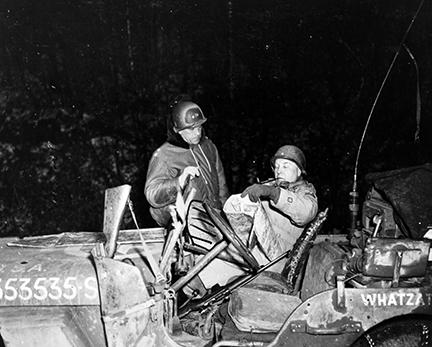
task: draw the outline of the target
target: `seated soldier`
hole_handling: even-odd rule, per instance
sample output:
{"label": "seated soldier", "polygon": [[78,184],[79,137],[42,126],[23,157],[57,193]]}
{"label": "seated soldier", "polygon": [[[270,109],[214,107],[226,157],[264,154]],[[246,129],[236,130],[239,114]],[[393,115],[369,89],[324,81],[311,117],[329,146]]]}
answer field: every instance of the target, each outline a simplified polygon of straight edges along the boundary
{"label": "seated soldier", "polygon": [[[233,230],[248,247],[260,265],[264,265],[292,248],[308,223],[316,217],[318,210],[318,203],[314,187],[304,179],[306,162],[303,152],[295,146],[287,145],[280,148],[272,158],[271,163],[274,170],[274,179],[264,184],[255,184],[245,189],[242,194],[232,195],[225,203],[224,210]],[[213,259],[198,275],[207,289],[216,284],[223,286],[236,277],[245,274],[243,268],[219,259]],[[217,241],[213,239],[215,233],[208,232],[208,236],[204,235],[204,231],[215,227],[212,220],[205,213],[204,209],[199,207],[189,210],[200,215],[189,216],[188,230],[195,243],[203,247],[211,248],[208,244],[214,245]],[[286,261],[282,260],[270,267],[269,271],[281,273]],[[253,240],[255,235],[257,243]],[[232,249],[227,251],[231,254]]]}
{"label": "seated soldier", "polygon": [[[304,179],[306,164],[306,160],[304,154],[298,147],[291,145],[286,145],[279,148],[271,160],[271,164],[274,171],[274,180],[265,184],[255,184],[247,188],[242,192],[241,197],[248,197],[253,202],[261,201],[261,205],[267,220],[271,227],[272,237],[276,239],[278,247],[271,247],[272,256],[268,257],[268,252],[264,252],[270,260],[273,259],[284,252],[291,249],[302,232],[305,226],[314,219],[318,211],[318,203],[314,186]],[[284,262],[280,262],[270,269],[276,272],[280,272],[284,266]]]}

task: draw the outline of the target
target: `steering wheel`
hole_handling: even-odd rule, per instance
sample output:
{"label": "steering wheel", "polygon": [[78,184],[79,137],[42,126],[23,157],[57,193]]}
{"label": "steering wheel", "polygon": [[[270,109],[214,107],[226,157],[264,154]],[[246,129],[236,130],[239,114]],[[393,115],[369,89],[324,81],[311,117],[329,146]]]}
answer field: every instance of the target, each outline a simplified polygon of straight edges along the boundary
{"label": "steering wheel", "polygon": [[251,266],[254,271],[259,270],[260,266],[255,258],[239,237],[234,231],[228,223],[221,215],[218,211],[210,206],[206,203],[203,203],[203,206],[213,222],[218,228],[223,235],[234,247],[237,250],[247,263],[247,264]]}

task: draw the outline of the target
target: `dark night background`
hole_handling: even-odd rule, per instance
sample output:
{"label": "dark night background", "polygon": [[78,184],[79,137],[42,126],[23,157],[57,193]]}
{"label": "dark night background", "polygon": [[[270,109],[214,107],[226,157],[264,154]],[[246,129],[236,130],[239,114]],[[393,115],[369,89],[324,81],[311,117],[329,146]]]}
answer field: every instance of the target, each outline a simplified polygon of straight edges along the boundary
{"label": "dark night background", "polygon": [[[327,229],[341,229],[347,224],[348,204],[356,153],[365,123],[375,97],[402,38],[420,2],[409,0],[348,0],[336,1],[224,0],[176,1],[116,0],[0,0],[0,234],[21,236],[83,230],[101,230],[104,188],[127,183],[133,185],[132,197],[141,227],[155,226],[149,215],[143,191],[147,165],[152,153],[165,140],[165,119],[170,101],[179,94],[188,93],[202,108],[208,119],[205,130],[219,148],[231,192],[239,192],[258,177],[262,180],[271,176],[269,159],[281,144],[295,144],[304,150],[308,163],[308,178],[317,188],[321,208],[331,208]],[[364,175],[369,172],[400,168],[432,161],[432,16],[432,2],[426,0],[405,42],[418,65],[421,96],[420,140],[414,141],[416,126],[416,68],[406,50],[402,49],[378,102],[367,133],[359,164],[360,192],[364,192]]]}

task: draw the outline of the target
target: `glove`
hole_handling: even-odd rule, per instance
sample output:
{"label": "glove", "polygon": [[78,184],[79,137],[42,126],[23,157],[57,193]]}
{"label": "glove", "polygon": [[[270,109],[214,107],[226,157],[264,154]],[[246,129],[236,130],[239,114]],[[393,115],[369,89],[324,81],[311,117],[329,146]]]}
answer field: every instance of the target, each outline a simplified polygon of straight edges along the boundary
{"label": "glove", "polygon": [[245,197],[247,194],[252,202],[256,202],[261,198],[267,198],[271,200],[276,204],[279,199],[280,193],[280,189],[277,187],[259,184],[255,184],[251,186],[250,186],[243,191],[240,197]]}
{"label": "glove", "polygon": [[190,177],[192,178],[200,175],[198,167],[189,166],[185,168],[182,173],[179,177],[179,184],[181,189],[183,189],[185,187],[187,179]]}

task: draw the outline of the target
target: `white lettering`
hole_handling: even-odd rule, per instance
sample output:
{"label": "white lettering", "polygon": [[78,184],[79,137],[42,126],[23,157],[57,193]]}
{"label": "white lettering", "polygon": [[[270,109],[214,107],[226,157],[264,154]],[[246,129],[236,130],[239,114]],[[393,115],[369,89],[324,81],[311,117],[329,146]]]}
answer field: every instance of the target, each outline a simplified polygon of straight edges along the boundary
{"label": "white lettering", "polygon": [[378,302],[378,306],[386,306],[387,297],[385,293],[378,293]]}
{"label": "white lettering", "polygon": [[15,278],[10,278],[6,281],[5,288],[5,293],[4,298],[9,301],[12,301],[16,299],[18,295],[18,293],[15,287],[11,286],[12,281],[13,282],[15,282],[19,279]]}
{"label": "white lettering", "polygon": [[406,294],[408,297],[408,301],[407,299],[406,305],[410,306],[414,306],[414,294],[412,293],[408,293]]}
{"label": "white lettering", "polygon": [[40,282],[46,283],[46,278],[37,278],[34,284],[34,290],[35,288],[36,292],[34,292],[34,298],[38,300],[44,300],[48,297],[48,293],[47,289],[44,285],[40,285]]}
{"label": "white lettering", "polygon": [[421,293],[418,293],[417,296],[415,305],[420,306],[424,306],[425,304],[424,299],[423,301],[423,297]]}
{"label": "white lettering", "polygon": [[381,293],[361,294],[361,300],[365,306],[427,306],[425,305],[432,306],[432,293],[417,293],[392,292],[388,294],[386,293]]}
{"label": "white lettering", "polygon": [[56,300],[60,300],[63,298],[67,300],[74,300],[78,295],[80,290],[84,290],[83,296],[88,299],[96,299],[99,293],[98,291],[97,280],[93,277],[83,278],[84,284],[83,288],[77,284],[78,278],[73,276],[69,277],[66,277],[64,281],[58,277],[49,277],[51,278],[42,277],[33,279],[35,284],[31,285],[33,278],[13,278],[5,279],[4,285],[2,285],[2,280],[0,277],[0,300],[12,301],[17,299],[25,301],[31,300],[33,298],[42,301],[47,299]]}
{"label": "white lettering", "polygon": [[29,284],[30,280],[30,278],[22,278],[18,280],[23,283],[22,284],[19,288],[20,293],[19,294],[19,298],[25,301],[29,300],[31,299],[33,294],[31,289],[28,286],[27,288],[27,284]]}
{"label": "white lettering", "polygon": [[98,294],[97,283],[96,279],[92,277],[89,277],[85,279],[84,283],[85,287],[91,293],[86,292],[85,295],[88,299],[93,299],[97,298]]}
{"label": "white lettering", "polygon": [[41,264],[37,264],[35,265],[28,270],[27,272],[37,271],[40,272],[42,271],[42,266]]}
{"label": "white lettering", "polygon": [[390,306],[390,305],[397,306],[397,303],[396,298],[394,293],[392,293],[389,295],[389,299],[387,305]]}
{"label": "white lettering", "polygon": [[[62,295],[62,291],[60,287],[58,285],[60,278],[56,277],[51,277],[53,278],[49,278],[49,280],[51,283],[50,289],[53,290],[48,294],[49,298],[50,298],[54,300],[58,300],[60,299]],[[55,293],[54,295],[52,291],[56,292]]]}
{"label": "white lettering", "polygon": [[[78,278],[74,277],[67,277],[64,283],[64,287],[65,291],[63,294],[63,297],[68,300],[71,300],[77,296],[77,290],[76,286],[72,283],[69,283],[77,280],[76,279]],[[70,293],[66,293],[66,290],[70,290]]]}
{"label": "white lettering", "polygon": [[375,294],[368,294],[366,295],[362,293],[361,296],[363,303],[366,306],[375,306],[375,298],[376,298]]}
{"label": "white lettering", "polygon": [[21,273],[25,271],[25,267],[24,267],[21,265],[15,265],[11,270],[10,268],[10,272],[15,273]]}

